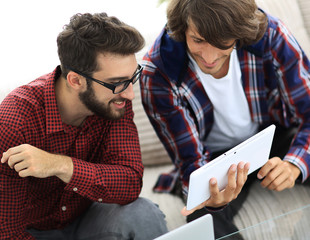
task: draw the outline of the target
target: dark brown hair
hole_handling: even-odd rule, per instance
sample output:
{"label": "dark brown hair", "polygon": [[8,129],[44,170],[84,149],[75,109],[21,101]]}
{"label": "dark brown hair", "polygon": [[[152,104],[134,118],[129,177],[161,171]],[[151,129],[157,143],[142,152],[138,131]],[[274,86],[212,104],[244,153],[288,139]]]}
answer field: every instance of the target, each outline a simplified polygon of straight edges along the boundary
{"label": "dark brown hair", "polygon": [[262,38],[267,26],[267,18],[265,14],[259,10],[254,0],[170,0],[167,10],[167,27],[170,31],[171,37],[178,41],[185,41],[185,33],[188,27],[189,21],[193,23],[199,33],[207,42],[216,47],[222,49],[230,48],[225,43],[230,40],[235,39],[239,41],[239,47],[255,43]]}
{"label": "dark brown hair", "polygon": [[57,39],[58,53],[62,68],[63,75],[66,76],[68,72],[67,66],[80,71],[86,74],[90,75],[98,69],[97,61],[96,61],[98,53],[109,53],[123,55],[135,54],[144,47],[145,41],[141,34],[134,28],[122,22],[115,17],[110,17],[105,13],[98,13],[94,14],[87,13],[83,14],[77,14],[71,17],[69,24],[65,26],[63,31],[59,34]]}

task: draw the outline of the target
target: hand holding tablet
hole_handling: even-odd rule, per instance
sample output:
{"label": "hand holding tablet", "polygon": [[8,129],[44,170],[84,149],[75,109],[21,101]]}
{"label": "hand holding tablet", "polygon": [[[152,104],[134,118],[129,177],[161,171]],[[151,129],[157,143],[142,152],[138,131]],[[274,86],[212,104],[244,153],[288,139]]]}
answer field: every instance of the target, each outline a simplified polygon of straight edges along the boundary
{"label": "hand holding tablet", "polygon": [[271,125],[245,141],[213,160],[209,163],[193,172],[190,176],[188,197],[187,202],[187,210],[191,210],[206,200],[210,197],[210,188],[209,183],[211,178],[216,178],[219,190],[223,190],[226,186],[228,182],[228,178],[227,174],[229,169],[232,164],[238,165],[239,162],[250,163],[250,167],[248,175],[264,165],[268,161],[273,138],[275,130],[275,125]]}

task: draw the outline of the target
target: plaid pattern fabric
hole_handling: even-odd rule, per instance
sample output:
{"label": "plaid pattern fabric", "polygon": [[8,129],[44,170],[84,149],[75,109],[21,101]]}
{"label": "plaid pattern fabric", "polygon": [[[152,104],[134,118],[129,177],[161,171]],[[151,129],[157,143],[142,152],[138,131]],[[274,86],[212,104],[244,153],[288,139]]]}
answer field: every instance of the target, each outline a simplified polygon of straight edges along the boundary
{"label": "plaid pattern fabric", "polygon": [[[212,127],[213,121],[213,110],[212,105],[194,69],[188,58],[186,50],[186,42],[177,42],[170,38],[165,28],[144,58],[144,69],[140,85],[143,106],[154,128],[176,167],[174,171],[160,176],[154,190],[160,192],[169,192],[173,189],[176,178],[180,176],[183,183],[183,189],[186,195],[190,173],[196,169],[210,161],[211,153],[203,143],[206,139]],[[268,15],[268,27],[262,39],[254,45],[241,48],[237,50],[242,74],[242,83],[250,111],[252,121],[259,123],[261,129],[273,123],[277,123],[283,126],[289,127],[296,124],[300,126],[290,149],[284,159],[298,166],[301,171],[303,181],[309,176],[310,156],[310,65],[309,61],[295,39],[280,20]]]}
{"label": "plaid pattern fabric", "polygon": [[67,185],[56,177],[41,179],[32,177],[22,178],[6,164],[0,165],[0,239],[33,239],[25,230],[26,228],[47,229],[54,229],[61,228],[72,221],[81,214],[95,201],[99,202],[125,204],[135,200],[141,192],[143,169],[137,131],[133,121],[133,114],[131,102],[127,102],[126,114],[121,120],[111,121],[95,116],[88,117],[82,127],[76,127],[67,125],[62,122],[57,107],[54,87],[55,81],[60,75],[60,69],[58,66],[54,72],[41,77],[27,85],[18,88],[9,94],[0,105],[0,133],[2,138],[0,144],[0,153],[5,152],[9,148],[20,144],[27,143],[49,152],[66,155],[72,157],[74,168],[74,172],[71,180]]}

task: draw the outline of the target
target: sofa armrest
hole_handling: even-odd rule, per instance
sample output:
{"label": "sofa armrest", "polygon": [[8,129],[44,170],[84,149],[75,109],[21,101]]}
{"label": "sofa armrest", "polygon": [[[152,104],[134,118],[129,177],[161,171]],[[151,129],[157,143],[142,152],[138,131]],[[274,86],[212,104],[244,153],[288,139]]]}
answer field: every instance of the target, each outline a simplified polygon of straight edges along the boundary
{"label": "sofa armrest", "polygon": [[301,13],[302,13],[302,17],[304,21],[303,21],[309,37],[310,35],[310,1],[308,0],[298,0],[299,5]]}
{"label": "sofa armrest", "polygon": [[[256,0],[257,5],[265,11],[270,14],[282,20],[293,34],[307,55],[310,56],[310,36],[309,32],[310,24],[310,0]],[[306,24],[307,24],[308,32],[306,28]],[[306,17],[308,22],[306,23]]]}

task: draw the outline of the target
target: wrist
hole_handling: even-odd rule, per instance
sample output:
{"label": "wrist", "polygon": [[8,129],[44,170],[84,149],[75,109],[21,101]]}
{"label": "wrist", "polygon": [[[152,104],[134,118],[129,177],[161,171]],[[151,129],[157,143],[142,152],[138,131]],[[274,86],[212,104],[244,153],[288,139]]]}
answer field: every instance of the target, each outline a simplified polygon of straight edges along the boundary
{"label": "wrist", "polygon": [[73,173],[73,162],[71,158],[71,157],[66,156],[58,155],[58,165],[57,170],[55,176],[62,180],[63,182],[68,183],[69,183],[72,177]]}
{"label": "wrist", "polygon": [[302,177],[301,174],[301,169],[300,171],[299,167],[292,163],[288,161],[285,162],[289,163],[289,165],[292,175],[294,179],[294,181],[295,181],[301,177]]}

